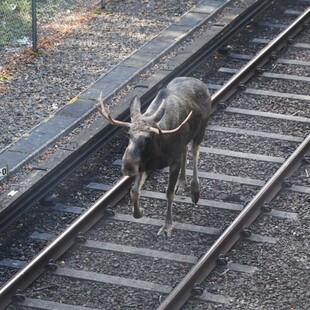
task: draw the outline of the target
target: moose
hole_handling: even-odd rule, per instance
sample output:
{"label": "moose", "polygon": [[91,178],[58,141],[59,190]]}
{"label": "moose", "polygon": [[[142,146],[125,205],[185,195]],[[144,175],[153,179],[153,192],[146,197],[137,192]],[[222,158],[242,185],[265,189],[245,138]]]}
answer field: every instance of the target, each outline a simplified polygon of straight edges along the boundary
{"label": "moose", "polygon": [[142,115],[140,99],[136,96],[130,101],[130,112],[131,122],[120,121],[112,118],[107,107],[103,103],[102,92],[97,107],[101,114],[112,124],[129,128],[129,143],[123,155],[122,170],[123,174],[129,176],[135,176],[135,180],[130,193],[133,204],[133,216],[140,219],[143,215],[143,210],[139,205],[141,189],[149,173],[153,170],[169,167],[169,179],[166,191],[167,205],[167,212],[165,222],[162,228],[158,231],[158,235],[166,233],[169,238],[172,234],[173,227],[172,212],[172,206],[175,193],[180,194],[185,191],[187,186],[186,169],[188,146],[192,141],[193,173],[190,189],[192,202],[196,205],[200,196],[198,174],[199,145],[202,141],[211,111],[211,98],[207,86],[201,81],[195,78],[185,77],[179,77],[174,79],[164,88],[160,90],[145,112]]}

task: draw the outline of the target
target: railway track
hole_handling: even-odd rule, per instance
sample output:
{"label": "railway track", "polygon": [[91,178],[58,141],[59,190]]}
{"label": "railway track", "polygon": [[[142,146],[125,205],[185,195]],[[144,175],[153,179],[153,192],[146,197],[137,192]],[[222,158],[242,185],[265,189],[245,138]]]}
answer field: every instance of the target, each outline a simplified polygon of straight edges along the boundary
{"label": "railway track", "polygon": [[[71,139],[60,142],[58,140],[64,133],[73,129],[81,122],[80,127],[89,127],[87,118],[95,109],[94,103],[102,90],[105,94],[106,101],[110,100],[123,89],[136,89],[135,94],[140,96],[145,107],[168,79],[184,74],[199,64],[200,60],[209,56],[223,45],[232,34],[240,29],[254,17],[269,6],[269,2],[265,0],[249,0],[241,2],[217,0],[211,1],[202,1],[190,11],[177,23],[170,26],[164,31],[110,71],[83,92],[79,94],[61,111],[41,124],[30,133],[29,137],[20,139],[16,144],[0,153],[1,168],[9,172],[8,176],[18,169],[26,172],[12,175],[12,181],[4,184],[1,188],[0,223],[0,232],[4,229],[30,207],[40,200],[46,200],[53,188],[85,161],[116,133],[119,129],[112,128],[101,122],[92,125],[91,129]],[[139,82],[152,73],[152,65],[160,59],[167,57],[174,58],[169,64],[169,72],[165,71],[164,78],[156,78],[148,85],[144,85]],[[128,107],[126,103],[120,106],[119,114],[123,117],[128,117]],[[204,35],[191,39],[191,34],[203,33],[207,29]],[[175,58],[176,45],[180,52]],[[186,47],[187,41],[192,41],[190,47]]]}
{"label": "railway track", "polygon": [[[184,309],[242,309],[247,297],[238,291],[240,284],[227,287],[224,282],[229,278],[233,282],[240,278],[253,282],[254,275],[260,272],[258,266],[249,262],[254,261],[258,252],[276,247],[281,242],[281,233],[270,234],[268,229],[275,223],[279,227],[294,226],[296,222],[304,224],[296,208],[288,203],[285,208],[276,202],[291,201],[290,193],[306,203],[309,192],[307,170],[309,162],[309,145],[307,107],[309,96],[305,87],[309,81],[301,66],[309,66],[306,53],[301,50],[307,48],[303,41],[291,42],[297,33],[301,32],[295,40],[307,38],[308,30],[299,25],[309,21],[309,10],[299,17],[291,27],[287,28],[279,21],[271,24],[270,19],[275,12],[282,9],[283,19],[295,19],[294,12],[285,12],[284,7],[276,5],[240,33],[225,50],[225,54],[214,54],[212,65],[208,59],[190,74],[204,80],[214,92],[212,98],[214,110],[202,148],[200,172],[200,179],[203,190],[202,197],[197,206],[191,206],[188,196],[177,196],[175,210],[176,230],[170,239],[156,235],[157,227],[162,225],[166,170],[152,174],[142,194],[146,217],[135,221],[129,213],[131,209],[127,193],[131,183],[130,177],[120,178],[119,165],[126,139],[122,133],[112,139],[102,151],[80,168],[76,175],[59,187],[59,203],[52,207],[46,207],[44,214],[50,213],[57,218],[63,218],[62,225],[69,225],[73,217],[82,213],[91,201],[96,200],[75,222],[62,232],[64,227],[53,227],[55,220],[45,223],[39,231],[33,231],[30,236],[39,249],[48,246],[0,289],[0,305],[6,305],[14,296],[15,303],[8,309],[117,309],[121,308],[148,309],[180,309],[184,304]],[[23,251],[25,260],[18,259],[20,252],[4,259],[0,263],[7,271],[22,266],[30,253]],[[256,36],[262,33],[274,34],[275,39],[261,50],[262,38]],[[252,305],[246,304],[245,308],[268,306],[268,299],[257,298]],[[48,267],[49,271],[42,276],[23,294],[18,289],[23,290]],[[299,62],[285,57],[292,50],[300,56]],[[298,93],[291,91],[286,81],[293,81]],[[274,79],[276,89],[268,89],[269,79]],[[69,192],[69,188],[79,186],[78,192]],[[302,309],[297,301],[289,306]],[[73,248],[57,260],[74,243]],[[306,266],[306,250],[302,260]],[[103,190],[107,193],[97,200]],[[98,224],[90,230],[88,229],[99,220]],[[262,212],[260,219],[252,224]],[[276,35],[284,27],[282,34]],[[282,101],[289,103],[283,107]]]}

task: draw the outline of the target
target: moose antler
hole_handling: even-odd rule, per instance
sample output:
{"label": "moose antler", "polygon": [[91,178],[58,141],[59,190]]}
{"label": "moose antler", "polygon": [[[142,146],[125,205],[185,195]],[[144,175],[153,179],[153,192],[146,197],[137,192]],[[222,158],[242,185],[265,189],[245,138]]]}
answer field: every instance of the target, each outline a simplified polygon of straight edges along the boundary
{"label": "moose antler", "polygon": [[111,124],[116,126],[129,127],[131,126],[131,123],[120,121],[115,119],[110,115],[109,108],[104,105],[103,100],[103,95],[101,91],[99,98],[98,99],[100,106],[98,105],[96,105],[97,108],[103,117],[107,119],[109,122]]}
{"label": "moose antler", "polygon": [[150,129],[151,131],[156,133],[157,134],[168,134],[177,132],[184,124],[188,121],[192,114],[192,111],[191,111],[182,123],[177,127],[173,129],[169,130],[164,130],[160,129],[159,125],[157,128],[153,127],[150,127]]}

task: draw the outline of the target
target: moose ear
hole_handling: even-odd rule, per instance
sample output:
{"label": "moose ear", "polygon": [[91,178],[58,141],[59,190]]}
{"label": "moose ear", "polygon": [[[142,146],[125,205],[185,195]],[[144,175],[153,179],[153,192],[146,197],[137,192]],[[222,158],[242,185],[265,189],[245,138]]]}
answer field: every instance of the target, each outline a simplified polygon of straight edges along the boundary
{"label": "moose ear", "polygon": [[131,100],[130,105],[130,111],[131,119],[133,120],[139,118],[141,115],[141,106],[140,99],[136,96]]}

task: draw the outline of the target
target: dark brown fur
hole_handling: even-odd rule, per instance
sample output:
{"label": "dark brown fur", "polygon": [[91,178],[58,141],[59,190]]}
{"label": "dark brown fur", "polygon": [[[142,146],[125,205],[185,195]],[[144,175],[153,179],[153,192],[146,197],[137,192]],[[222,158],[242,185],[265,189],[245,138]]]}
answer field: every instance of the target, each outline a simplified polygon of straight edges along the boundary
{"label": "dark brown fur", "polygon": [[[175,79],[168,84],[167,88],[160,91],[147,110],[144,114],[140,114],[140,101],[136,96],[131,103],[131,123],[129,133],[130,135],[129,144],[124,154],[122,170],[125,175],[136,175],[135,183],[131,191],[131,195],[134,206],[134,216],[138,218],[142,216],[143,212],[139,206],[140,190],[149,172],[156,169],[161,169],[165,167],[169,167],[169,180],[166,194],[167,194],[168,207],[165,225],[160,229],[159,234],[164,233],[171,237],[172,227],[172,204],[177,181],[179,176],[178,188],[178,192],[182,191],[186,188],[185,166],[186,168],[187,148],[188,144],[192,141],[193,160],[194,164],[193,179],[191,183],[191,194],[193,202],[197,203],[199,196],[199,184],[197,176],[197,163],[199,155],[199,147],[204,135],[211,108],[211,99],[206,85],[197,79],[185,77],[181,77]],[[168,130],[172,130],[178,127],[187,117],[192,112],[191,116],[176,132],[170,133],[160,133]],[[157,127],[158,133],[155,132]]]}

